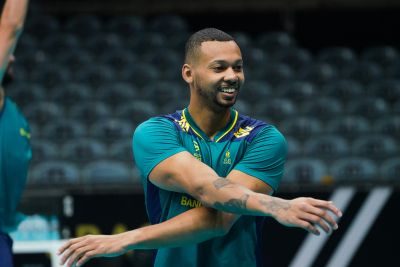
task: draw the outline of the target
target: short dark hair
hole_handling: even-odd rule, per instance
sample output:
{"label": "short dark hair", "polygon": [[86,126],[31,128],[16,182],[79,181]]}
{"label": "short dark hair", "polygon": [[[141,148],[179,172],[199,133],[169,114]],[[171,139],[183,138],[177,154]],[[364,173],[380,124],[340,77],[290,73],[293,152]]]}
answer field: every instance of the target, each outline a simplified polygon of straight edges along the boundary
{"label": "short dark hair", "polygon": [[226,42],[230,41],[234,41],[234,38],[228,34],[220,30],[213,28],[206,28],[204,29],[199,31],[195,33],[190,37],[185,46],[185,62],[188,63],[192,60],[203,42],[212,41]]}

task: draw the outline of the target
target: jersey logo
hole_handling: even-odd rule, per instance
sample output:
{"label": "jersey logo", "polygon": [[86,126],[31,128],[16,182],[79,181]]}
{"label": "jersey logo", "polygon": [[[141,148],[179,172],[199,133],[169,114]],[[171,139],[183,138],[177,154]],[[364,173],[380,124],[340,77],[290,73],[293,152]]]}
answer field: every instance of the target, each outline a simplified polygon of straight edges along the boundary
{"label": "jersey logo", "polygon": [[20,135],[23,136],[24,136],[28,139],[32,138],[31,137],[31,134],[26,131],[25,129],[21,128],[20,131]]}
{"label": "jersey logo", "polygon": [[230,154],[229,149],[225,154],[225,158],[223,160],[223,164],[227,164],[230,165],[231,163]]}
{"label": "jersey logo", "polygon": [[175,119],[175,123],[176,121],[182,129],[187,132],[188,132],[188,130],[190,126],[186,119],[182,116],[181,115],[181,120],[179,121]]}
{"label": "jersey logo", "polygon": [[193,144],[196,152],[193,154],[195,158],[199,160],[200,162],[201,160],[201,154],[199,153],[195,153],[200,150],[199,147],[198,143],[195,141],[193,141]]}
{"label": "jersey logo", "polygon": [[243,130],[240,126],[239,129],[234,135],[235,136],[238,138],[239,138],[249,135],[249,133],[256,127],[252,127],[246,126],[245,130],[244,128]]}
{"label": "jersey logo", "polygon": [[185,196],[182,196],[181,203],[181,205],[185,206],[194,207],[198,207],[202,205],[200,202],[194,199],[189,198]]}

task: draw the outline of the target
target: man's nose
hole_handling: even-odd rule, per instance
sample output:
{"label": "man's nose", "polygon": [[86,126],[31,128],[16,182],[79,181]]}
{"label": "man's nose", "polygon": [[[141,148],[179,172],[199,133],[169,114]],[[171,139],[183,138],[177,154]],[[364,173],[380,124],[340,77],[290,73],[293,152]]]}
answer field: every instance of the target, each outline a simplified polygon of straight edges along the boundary
{"label": "man's nose", "polygon": [[224,79],[224,81],[228,82],[229,83],[236,83],[238,80],[238,78],[236,74],[232,68],[229,68],[227,71],[226,75]]}

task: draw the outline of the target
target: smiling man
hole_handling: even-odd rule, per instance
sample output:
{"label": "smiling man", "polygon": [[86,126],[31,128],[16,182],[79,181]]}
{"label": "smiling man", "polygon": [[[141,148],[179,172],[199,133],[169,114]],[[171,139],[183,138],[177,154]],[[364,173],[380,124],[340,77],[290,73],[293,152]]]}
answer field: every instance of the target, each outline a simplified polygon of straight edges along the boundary
{"label": "smiling man", "polygon": [[265,216],[272,217],[284,225],[301,227],[318,236],[318,230],[311,224],[316,223],[329,234],[339,226],[322,208],[329,210],[341,217],[340,211],[330,202],[308,198],[298,198],[291,201],[269,196],[276,191],[282,177],[286,155],[286,141],[277,129],[267,123],[240,114],[232,108],[244,83],[243,62],[240,50],[232,37],[218,29],[205,29],[194,34],[186,43],[186,61],[182,69],[183,78],[190,85],[191,95],[189,107],[171,114],[150,119],[138,126],[133,138],[133,152],[143,181],[147,210],[151,226],[112,236],[87,236],[70,240],[59,250],[60,254],[67,250],[62,259],[61,265],[70,257],[69,266],[76,262],[80,265],[94,257],[119,255],[131,249],[154,249],[153,266],[161,267],[180,266],[190,267],[201,266],[213,267],[230,266],[262,266],[261,232]]}

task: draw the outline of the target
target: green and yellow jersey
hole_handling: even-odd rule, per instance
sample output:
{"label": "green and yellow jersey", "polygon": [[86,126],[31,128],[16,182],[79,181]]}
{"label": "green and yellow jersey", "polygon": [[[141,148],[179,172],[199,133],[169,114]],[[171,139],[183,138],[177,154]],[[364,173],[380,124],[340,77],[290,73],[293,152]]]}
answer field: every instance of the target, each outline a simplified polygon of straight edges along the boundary
{"label": "green and yellow jersey", "polygon": [[[230,120],[212,140],[198,127],[190,115],[187,109],[169,115],[153,118],[143,123],[136,129],[133,139],[133,150],[136,162],[141,175],[145,193],[147,211],[151,224],[161,223],[174,217],[190,209],[200,206],[200,202],[187,194],[164,190],[151,183],[148,179],[148,175],[155,166],[165,159],[181,151],[188,151],[196,158],[210,167],[221,177],[226,177],[233,169],[238,170],[261,180],[271,186],[276,192],[283,174],[284,164],[286,157],[286,141],[276,128],[266,123],[240,114],[232,108]],[[195,245],[180,247],[154,250],[153,257],[153,266],[159,267],[180,266],[190,267],[201,266],[215,267],[228,266],[262,266],[261,243],[263,221],[265,217],[247,216],[241,216],[225,236],[217,237]]]}
{"label": "green and yellow jersey", "polygon": [[28,124],[22,114],[14,103],[6,96],[3,108],[0,112],[0,200],[0,223],[2,232],[7,233],[15,230],[20,222],[24,219],[24,215],[18,212],[17,209],[26,181],[29,164],[32,155],[30,143],[30,133]]}

